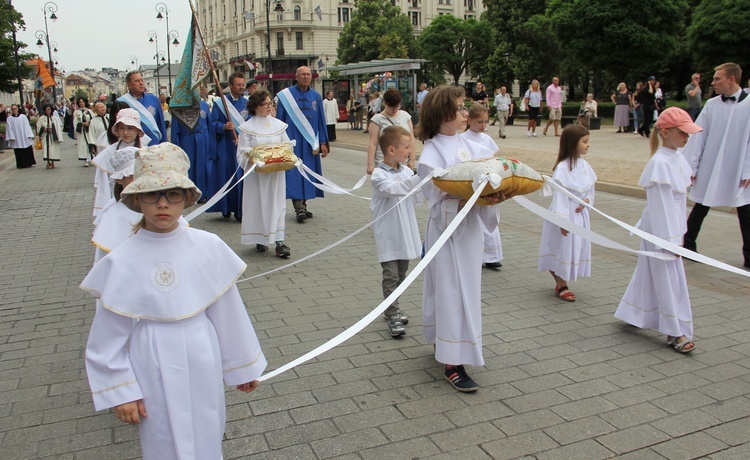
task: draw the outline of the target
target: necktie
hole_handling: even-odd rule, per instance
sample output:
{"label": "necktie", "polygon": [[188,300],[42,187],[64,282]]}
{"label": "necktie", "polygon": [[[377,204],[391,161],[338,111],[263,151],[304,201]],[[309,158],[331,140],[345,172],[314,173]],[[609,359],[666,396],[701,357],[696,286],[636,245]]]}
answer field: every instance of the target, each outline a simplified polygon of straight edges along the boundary
{"label": "necktie", "polygon": [[731,101],[733,102],[736,101],[736,97],[734,96],[729,96],[721,95],[722,102]]}

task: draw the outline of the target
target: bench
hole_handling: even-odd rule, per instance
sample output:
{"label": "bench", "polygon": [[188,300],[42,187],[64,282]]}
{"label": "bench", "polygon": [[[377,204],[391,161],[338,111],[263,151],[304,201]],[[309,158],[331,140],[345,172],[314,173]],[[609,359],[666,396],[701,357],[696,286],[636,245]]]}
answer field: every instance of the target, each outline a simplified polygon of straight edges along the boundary
{"label": "bench", "polygon": [[[589,121],[589,130],[597,130],[601,129],[601,118],[597,117],[592,117]],[[561,120],[561,127],[563,128],[568,125],[576,123],[578,117],[574,116],[563,116]]]}

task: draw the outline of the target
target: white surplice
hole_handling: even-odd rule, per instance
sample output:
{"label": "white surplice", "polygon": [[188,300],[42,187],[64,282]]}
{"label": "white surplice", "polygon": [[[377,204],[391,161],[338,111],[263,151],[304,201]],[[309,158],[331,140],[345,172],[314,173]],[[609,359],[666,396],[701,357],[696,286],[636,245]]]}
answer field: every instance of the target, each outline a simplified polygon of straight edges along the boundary
{"label": "white surplice", "polygon": [[94,116],[90,123],[88,136],[89,142],[96,145],[97,153],[100,153],[107,146],[102,147],[99,140],[104,136],[105,140],[107,135],[107,131],[110,127],[109,114],[105,114],[104,116]]}
{"label": "white surplice", "polygon": [[224,384],[232,386],[256,380],[266,367],[266,361],[235,283],[247,266],[216,235],[179,225],[174,231],[162,234],[141,230],[99,261],[80,286],[101,300],[93,321],[86,350],[86,368],[96,411],[143,399],[147,414],[139,426],[143,459],[219,460],[226,418]]}
{"label": "white surplice", "polygon": [[[426,268],[424,273],[423,312],[423,330],[427,342],[436,345],[435,359],[442,364],[483,366],[484,362],[482,352],[481,286],[483,247],[483,226],[493,230],[497,225],[497,211],[495,206],[473,206],[464,220]],[[419,161],[418,174],[423,179],[436,168],[447,168],[460,162],[492,156],[493,152],[458,135],[448,136],[438,134],[426,142]],[[426,252],[431,248],[459,211],[458,207],[460,198],[441,191],[431,181],[422,188],[430,209],[424,238]]]}
{"label": "white surplice", "polygon": [[[617,318],[638,327],[656,329],[667,335],[675,337],[685,336],[691,341],[693,337],[693,327],[691,307],[682,258],[665,261],[641,255],[638,259],[635,271],[615,314]],[[646,189],[647,201],[640,220],[636,226],[643,230],[677,245],[681,245],[686,228],[686,196],[690,183],[691,168],[683,156],[677,151],[661,147],[648,162],[638,184]],[[643,240],[640,246],[642,250],[669,253],[665,250]]]}
{"label": "white surplice", "polygon": [[[384,217],[373,224],[374,235],[378,259],[380,263],[396,260],[407,260],[420,258],[421,252],[421,242],[414,207],[415,201],[415,194],[408,199],[403,201],[397,208],[392,210]],[[420,182],[420,178],[411,169],[404,165],[396,169],[382,163],[373,170],[371,178],[373,192],[370,204],[373,220],[378,218],[395,205]]]}
{"label": "white surplice", "polygon": [[32,145],[31,141],[34,137],[28,118],[24,114],[20,114],[17,116],[8,115],[6,123],[6,139],[8,142],[8,147],[15,149],[25,149]]}
{"label": "white surplice", "polygon": [[[544,220],[539,252],[538,267],[539,271],[550,270],[565,281],[576,281],[578,277],[590,277],[591,261],[591,245],[590,241],[571,233],[566,236],[561,235],[560,227]],[[594,205],[595,183],[597,178],[592,168],[583,158],[579,158],[570,171],[570,160],[565,160],[556,166],[552,178],[557,183],[582,200],[589,199],[589,204]],[[588,208],[584,207],[581,212],[574,212],[580,205],[560,192],[554,191],[552,201],[549,210],[587,229],[591,228]]]}
{"label": "white surplice", "polygon": [[[492,263],[504,260],[502,249],[501,234],[500,236],[499,225],[493,232],[485,228],[483,232],[484,246],[484,252],[483,263]],[[468,130],[460,135],[469,140],[480,144],[495,152],[499,152],[499,147],[493,139],[485,133],[480,133]]]}
{"label": "white surplice", "polygon": [[746,97],[742,102],[726,103],[718,96],[707,101],[696,122],[704,131],[692,135],[682,152],[692,169],[691,175],[695,178],[689,197],[693,201],[708,206],[724,206],[737,207],[750,204],[750,187],[740,187],[740,180],[750,178],[750,97]]}
{"label": "white surplice", "polygon": [[[256,170],[245,179],[243,184],[241,238],[241,244],[259,244],[268,245],[285,239],[286,191],[286,175],[285,171],[277,172],[261,173]],[[271,116],[253,116],[241,125],[237,154],[237,161],[246,172],[252,165],[247,154],[254,146],[272,143],[290,142],[286,132],[287,124]]]}
{"label": "white surplice", "polygon": [[[107,147],[94,157],[91,162],[96,168],[94,182],[95,192],[93,210],[93,216],[96,217],[101,213],[105,205],[114,199],[113,183],[109,178],[114,172],[114,167],[111,163],[112,155],[119,149],[127,147],[133,147],[134,143],[128,144],[120,141]],[[97,224],[95,219],[94,225]]]}

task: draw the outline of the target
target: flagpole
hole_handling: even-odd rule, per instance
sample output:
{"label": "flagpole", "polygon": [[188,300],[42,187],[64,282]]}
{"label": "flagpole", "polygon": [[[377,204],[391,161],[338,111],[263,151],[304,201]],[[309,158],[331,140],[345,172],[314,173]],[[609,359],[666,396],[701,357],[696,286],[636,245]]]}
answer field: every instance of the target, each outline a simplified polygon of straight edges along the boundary
{"label": "flagpole", "polygon": [[[193,5],[192,0],[189,0],[192,13],[193,21],[195,22],[195,26],[203,45],[203,51],[211,67],[212,75],[216,83],[217,90],[220,96],[226,114],[228,122],[232,121],[229,115],[230,113],[228,108],[228,104],[222,90],[219,78],[204,39],[202,33],[196,13]],[[235,144],[238,144],[238,137],[235,129],[231,129]]]}

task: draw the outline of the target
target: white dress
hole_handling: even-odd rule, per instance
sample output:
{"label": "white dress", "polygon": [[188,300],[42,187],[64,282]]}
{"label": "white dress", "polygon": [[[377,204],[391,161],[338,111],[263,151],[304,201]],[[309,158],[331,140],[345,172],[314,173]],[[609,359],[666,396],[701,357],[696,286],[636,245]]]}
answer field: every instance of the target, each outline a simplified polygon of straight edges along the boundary
{"label": "white dress", "polygon": [[[43,161],[60,161],[61,144],[63,143],[63,134],[62,125],[56,113],[51,116],[42,115],[38,118],[36,127],[42,142]],[[44,128],[44,133],[39,132]]]}
{"label": "white dress", "polygon": [[750,178],[750,103],[750,97],[746,97],[743,101],[735,103],[724,103],[718,96],[707,101],[696,122],[704,131],[692,135],[682,152],[691,167],[695,180],[689,196],[692,201],[708,206],[723,206],[738,207],[750,204],[750,187],[739,188],[740,180]]}
{"label": "white dress", "polygon": [[[550,270],[565,281],[576,281],[578,277],[590,277],[591,261],[591,242],[571,233],[563,237],[559,227],[544,220],[540,246],[538,264],[539,271]],[[565,160],[556,166],[552,177],[557,183],[582,200],[589,199],[589,204],[594,205],[595,183],[597,178],[592,168],[583,158],[578,158],[571,172],[569,160]],[[553,192],[553,197],[549,210],[587,229],[590,228],[589,210],[585,207],[580,213],[574,212],[580,205],[559,192]]]}
{"label": "white dress", "polygon": [[[421,241],[414,206],[417,192],[408,199],[404,200],[397,208],[392,210],[384,217],[373,224],[373,228],[378,259],[379,263],[397,260],[407,260],[420,258],[421,252]],[[370,206],[373,220],[377,219],[394,206],[420,182],[420,178],[411,169],[401,164],[398,170],[382,163],[373,170],[371,178],[373,192]]]}
{"label": "white dress", "polygon": [[[285,171],[264,173],[254,171],[244,181],[243,187],[242,204],[241,244],[259,244],[268,245],[285,239],[286,193],[286,175]],[[238,164],[246,171],[252,166],[247,154],[254,146],[272,143],[290,142],[289,138],[286,133],[287,124],[271,116],[264,117],[254,116],[241,125],[237,155]]]}
{"label": "white dress", "polygon": [[[81,134],[76,131],[76,139],[78,144],[77,151],[79,160],[90,160],[89,144],[94,144],[97,139],[90,137],[87,127],[83,126]],[[73,129],[75,130],[79,123],[88,122],[90,123],[94,116],[94,113],[89,109],[78,109],[74,112],[73,123]]]}
{"label": "white dress", "polygon": [[[673,337],[685,336],[691,341],[693,337],[693,327],[691,306],[682,258],[665,261],[641,255],[638,259],[635,271],[615,314],[617,318],[640,328],[651,328]],[[661,147],[648,162],[638,184],[646,188],[647,201],[640,220],[636,227],[680,246],[686,229],[686,198],[690,180],[691,168],[679,152]],[[643,240],[640,246],[642,250],[666,253],[671,253]]]}
{"label": "white dress", "polygon": [[[494,206],[474,206],[424,272],[423,313],[423,330],[427,342],[436,345],[436,361],[446,364],[483,366],[484,362],[482,352],[481,284],[483,248],[483,227],[494,229],[497,225],[497,212]],[[418,169],[419,177],[424,178],[436,168],[447,168],[460,162],[492,156],[492,152],[482,146],[464,139],[458,135],[448,136],[439,134],[425,143]],[[429,208],[429,213],[424,240],[426,252],[431,248],[459,211],[458,207],[460,198],[442,191],[429,181],[423,188]]]}
{"label": "white dress", "polygon": [[93,321],[86,349],[86,368],[96,410],[102,410],[143,398],[147,415],[138,426],[144,460],[219,460],[226,418],[224,384],[232,386],[256,380],[266,367],[266,361],[235,282],[247,267],[216,235],[179,225],[175,231],[164,234],[141,230],[97,263],[80,286],[102,300]]}
{"label": "white dress", "polygon": [[[484,252],[483,263],[492,263],[504,260],[502,249],[501,234],[500,236],[499,225],[493,232],[485,228],[483,232],[484,244]],[[499,147],[491,137],[484,133],[479,133],[468,130],[460,135],[469,140],[480,144],[495,152],[499,152]],[[499,213],[499,205],[498,208],[498,215]],[[499,222],[499,214],[498,219]]]}

